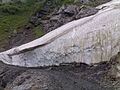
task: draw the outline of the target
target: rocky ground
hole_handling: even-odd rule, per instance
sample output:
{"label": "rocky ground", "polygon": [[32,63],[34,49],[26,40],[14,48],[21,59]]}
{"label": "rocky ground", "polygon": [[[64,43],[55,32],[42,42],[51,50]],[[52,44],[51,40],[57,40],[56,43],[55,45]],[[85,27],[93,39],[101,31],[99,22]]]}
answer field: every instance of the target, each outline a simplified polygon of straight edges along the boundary
{"label": "rocky ground", "polygon": [[98,64],[97,64],[94,66],[89,66],[85,64],[78,64],[74,63],[70,64],[65,64],[58,67],[54,66],[52,67],[48,67],[40,68],[42,67],[34,68],[24,68],[7,65],[6,65],[1,62],[0,65],[0,84],[1,88],[0,90],[39,90],[118,90],[120,89],[119,85],[120,83],[117,77],[116,79],[111,73],[110,75],[112,66],[113,65],[115,64],[111,62],[106,62]]}

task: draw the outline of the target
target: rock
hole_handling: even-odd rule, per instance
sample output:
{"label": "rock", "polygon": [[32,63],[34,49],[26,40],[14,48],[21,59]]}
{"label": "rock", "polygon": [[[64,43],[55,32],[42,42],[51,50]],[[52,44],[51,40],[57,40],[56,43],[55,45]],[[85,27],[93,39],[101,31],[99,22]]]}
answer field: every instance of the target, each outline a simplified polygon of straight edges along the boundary
{"label": "rock", "polygon": [[[9,84],[13,82],[15,78],[21,74],[21,73],[25,72],[26,69],[24,68],[17,67],[6,65],[1,62],[0,63],[0,87],[3,88],[5,88],[7,84]],[[1,90],[1,89],[0,88],[0,90]],[[4,89],[2,89],[2,90],[3,90]]]}
{"label": "rock", "polygon": [[116,78],[120,78],[120,53],[118,53],[115,57],[114,62],[115,62],[112,67],[113,67],[113,72],[112,73]]}
{"label": "rock", "polygon": [[[114,86],[112,84],[115,83],[119,81],[114,81],[114,82],[110,79],[112,78],[107,78],[109,77],[108,72],[109,74],[109,68],[111,65],[110,63],[106,62],[103,63],[101,63],[95,66],[89,66],[85,64],[80,64],[76,66],[78,63],[62,65],[57,67],[52,67],[40,68],[41,67],[33,68],[23,68],[12,66],[6,65],[2,63],[0,63],[0,82],[1,82],[7,81],[2,88],[4,88],[4,90],[84,90],[82,89],[91,90],[115,90],[118,88],[113,88],[118,86],[120,85],[116,85]],[[14,70],[20,73],[19,74],[15,73],[13,73],[14,71]],[[3,73],[8,78],[2,77]],[[16,76],[12,77],[10,76],[14,75]],[[0,84],[0,86],[2,86],[1,83]],[[3,69],[4,71],[4,72],[2,71]],[[11,72],[12,70],[12,73],[10,73]],[[112,83],[111,85],[111,81]],[[4,78],[4,81],[3,80]]]}
{"label": "rock", "polygon": [[36,20],[37,22],[38,17],[36,16],[35,16],[31,18],[30,23],[35,24]]}
{"label": "rock", "polygon": [[77,15],[76,14],[75,18],[78,19],[89,16],[89,15],[93,15],[98,12],[98,10],[92,7],[87,6],[83,6],[82,8],[81,6],[81,9]]}
{"label": "rock", "polygon": [[35,84],[24,84],[26,85],[22,85],[14,87],[12,90],[40,90],[38,89],[33,85]]}
{"label": "rock", "polygon": [[[61,26],[62,25],[74,20],[82,18],[88,16],[92,15],[98,12],[98,11],[99,10],[94,7],[83,6],[71,5],[63,5],[63,6],[54,11],[52,15],[49,16],[50,18],[46,20],[46,19],[40,22],[42,23],[40,25],[44,31],[49,32]],[[49,22],[51,23],[47,23],[47,26],[46,23],[43,22],[45,21]]]}
{"label": "rock", "polygon": [[117,76],[116,77],[120,78],[120,52],[118,55],[116,66],[117,72]]}
{"label": "rock", "polygon": [[17,34],[17,30],[13,30],[13,33],[16,34]]}
{"label": "rock", "polygon": [[51,18],[50,19],[51,23],[52,21],[55,22],[56,22],[60,20],[61,16],[62,15],[57,15]]}
{"label": "rock", "polygon": [[[59,13],[61,13],[62,15],[62,13],[67,15],[70,16],[76,15],[77,11],[77,9],[79,9],[79,7],[75,5],[63,5],[58,12]],[[79,11],[80,10],[78,10],[78,11]]]}
{"label": "rock", "polygon": [[120,52],[118,52],[118,54],[112,57],[110,61],[111,67],[110,67],[108,75],[112,77],[110,78],[119,79],[120,77]]}

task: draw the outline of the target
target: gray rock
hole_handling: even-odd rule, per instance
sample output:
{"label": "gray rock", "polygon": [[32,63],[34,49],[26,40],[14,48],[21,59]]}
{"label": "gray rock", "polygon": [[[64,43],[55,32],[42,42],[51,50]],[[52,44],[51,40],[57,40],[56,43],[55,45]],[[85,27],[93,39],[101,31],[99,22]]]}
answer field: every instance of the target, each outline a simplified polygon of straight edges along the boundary
{"label": "gray rock", "polygon": [[47,26],[42,20],[41,24],[40,24],[43,30],[48,32],[53,30],[61,26],[62,25],[67,23],[76,19],[78,19],[88,16],[92,15],[98,12],[98,9],[97,9],[93,7],[84,6],[70,5],[64,5],[57,10],[55,10],[53,14],[49,16],[51,18],[46,20],[46,21],[51,23],[47,23]]}
{"label": "gray rock", "polygon": [[89,15],[93,15],[98,12],[98,10],[92,7],[87,6],[83,6],[82,8],[81,6],[81,9],[75,17],[77,19],[89,16]]}
{"label": "gray rock", "polygon": [[31,90],[32,89],[32,85],[30,84],[25,84],[27,85],[22,85],[14,87],[12,90]]}
{"label": "gray rock", "polygon": [[59,9],[58,13],[59,13],[63,14],[61,13],[66,14],[69,16],[72,16],[77,14],[78,12],[79,10],[80,12],[80,7],[75,5],[64,5]]}
{"label": "gray rock", "polygon": [[[109,77],[107,73],[109,72],[109,68],[111,65],[110,63],[106,62],[105,63],[101,63],[96,66],[89,66],[85,64],[79,64],[75,63],[66,65],[62,65],[58,67],[54,67],[38,68],[26,68],[26,71],[25,71],[18,75],[16,73],[16,77],[14,77],[13,82],[12,80],[9,84],[9,80],[11,80],[12,77],[9,77],[10,74],[12,75],[14,73],[7,74],[9,73],[6,71],[2,73],[5,74],[6,72],[6,76],[10,78],[6,78],[4,79],[8,79],[8,82],[6,82],[5,89],[6,90],[85,90],[116,90],[113,85],[112,86],[113,82],[110,78],[107,77]],[[0,64],[0,70],[5,68],[8,67],[8,65],[2,64]],[[19,69],[20,71],[22,68],[11,66],[9,66],[9,71],[10,70],[13,68],[16,68],[20,73]],[[3,79],[3,77],[0,78]],[[1,82],[0,84],[1,86]],[[112,82],[112,85],[111,83]]]}

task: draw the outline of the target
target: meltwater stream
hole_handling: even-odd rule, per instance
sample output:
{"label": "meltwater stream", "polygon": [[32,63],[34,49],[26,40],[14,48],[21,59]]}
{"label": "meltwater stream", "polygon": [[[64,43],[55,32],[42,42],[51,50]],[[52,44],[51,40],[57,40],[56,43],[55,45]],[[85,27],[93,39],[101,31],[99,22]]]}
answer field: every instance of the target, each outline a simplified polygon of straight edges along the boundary
{"label": "meltwater stream", "polygon": [[60,27],[38,39],[26,44],[24,44],[18,47],[10,49],[10,50],[3,52],[0,53],[0,60],[7,64],[22,66],[27,67],[47,66],[58,65],[62,63],[82,62],[88,64],[98,63],[104,61],[109,61],[111,57],[117,54],[120,50],[120,0],[114,0],[108,3],[95,7],[101,9],[97,14],[77,20],[71,22]]}

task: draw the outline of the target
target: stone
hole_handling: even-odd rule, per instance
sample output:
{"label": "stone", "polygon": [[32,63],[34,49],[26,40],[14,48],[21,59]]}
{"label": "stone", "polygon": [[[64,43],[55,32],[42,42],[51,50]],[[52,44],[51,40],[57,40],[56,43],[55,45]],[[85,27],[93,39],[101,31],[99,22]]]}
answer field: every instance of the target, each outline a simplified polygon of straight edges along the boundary
{"label": "stone", "polygon": [[[42,21],[41,20],[40,26],[41,26],[43,31],[49,32],[67,23],[74,20],[82,18],[88,16],[96,14],[98,11],[99,10],[94,7],[83,6],[71,5],[64,5],[59,8],[55,9],[51,15],[50,14],[49,18],[44,18],[46,19]],[[43,22],[46,21],[51,23],[47,23],[47,24]]]}
{"label": "stone", "polygon": [[74,17],[77,19],[89,16],[89,15],[93,15],[97,13],[98,11],[98,10],[92,7],[87,6],[83,6],[82,8],[81,6],[81,9],[77,15]]}
{"label": "stone", "polygon": [[17,30],[13,30],[13,33],[16,34],[17,34]]}
{"label": "stone", "polygon": [[62,6],[58,12],[59,13],[63,13],[69,15],[67,16],[72,16],[76,14],[77,13],[76,9],[77,11],[77,7],[78,9],[79,7],[75,5],[66,5]]}
{"label": "stone", "polygon": [[34,84],[24,84],[26,85],[22,85],[14,87],[12,90],[38,90],[36,89],[31,89],[34,88]]}
{"label": "stone", "polygon": [[[8,70],[7,70],[3,72],[0,71],[1,74],[4,75],[3,74],[7,76],[8,78],[1,77],[0,81],[1,80],[2,81],[3,78],[7,81],[5,87],[4,87],[5,89],[3,90],[85,90],[83,89],[90,90],[118,90],[113,88],[118,86],[120,85],[115,85],[115,86],[110,83],[114,81],[110,79],[112,78],[105,78],[108,77],[107,74],[109,71],[109,66],[112,65],[107,63],[109,62],[104,62],[106,63],[100,63],[96,66],[91,66],[84,64],[80,64],[76,66],[77,65],[73,64],[61,65],[57,67],[51,66],[53,67],[39,68],[41,67],[33,68],[24,68],[26,70],[22,72],[20,71],[22,68],[8,65],[2,64],[0,62],[0,70],[5,68],[8,67]],[[10,72],[9,70],[13,69],[14,67],[13,72],[15,68],[15,70],[22,73],[17,75],[17,71],[15,74]],[[12,77],[8,77],[12,75],[15,75],[13,80],[11,81],[10,81]],[[0,84],[1,86],[1,83]]]}
{"label": "stone", "polygon": [[119,78],[120,78],[120,53],[118,53],[118,56],[116,62],[117,62],[116,65],[117,73],[116,77]]}

